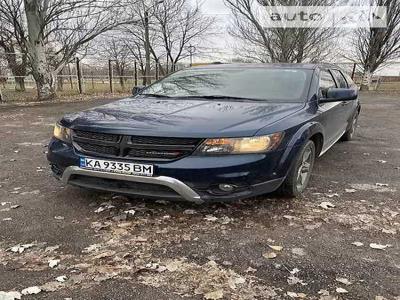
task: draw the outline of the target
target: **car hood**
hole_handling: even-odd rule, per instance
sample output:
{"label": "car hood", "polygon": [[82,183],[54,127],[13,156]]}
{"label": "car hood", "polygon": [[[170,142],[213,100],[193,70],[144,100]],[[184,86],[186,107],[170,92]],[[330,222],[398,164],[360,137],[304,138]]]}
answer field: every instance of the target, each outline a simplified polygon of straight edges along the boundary
{"label": "car hood", "polygon": [[74,129],[123,134],[136,135],[187,137],[228,137],[253,136],[258,130],[292,114],[304,107],[304,103],[283,103],[260,101],[230,101],[185,99],[127,98],[102,106],[76,113],[67,115],[61,120],[61,124]]}

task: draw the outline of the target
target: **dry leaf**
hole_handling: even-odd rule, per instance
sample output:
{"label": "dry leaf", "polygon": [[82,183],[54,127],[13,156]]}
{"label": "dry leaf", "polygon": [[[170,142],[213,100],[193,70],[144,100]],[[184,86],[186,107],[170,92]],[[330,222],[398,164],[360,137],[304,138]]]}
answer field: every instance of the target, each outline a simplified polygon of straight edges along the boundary
{"label": "dry leaf", "polygon": [[396,234],[397,233],[396,229],[382,229],[382,232],[388,234]]}
{"label": "dry leaf", "polygon": [[341,294],[345,293],[349,293],[348,292],[346,289],[342,288],[338,287],[340,288],[336,288],[336,292],[339,293],[343,293]]}
{"label": "dry leaf", "polygon": [[328,209],[335,208],[335,205],[330,202],[323,202],[319,204],[319,206],[325,209]]}
{"label": "dry leaf", "polygon": [[12,291],[8,292],[0,291],[0,299],[3,300],[10,300],[21,299],[21,293],[20,293],[16,291]]}
{"label": "dry leaf", "polygon": [[269,259],[273,259],[277,257],[277,254],[273,252],[269,252],[271,253],[265,253],[264,252],[263,257]]}
{"label": "dry leaf", "polygon": [[52,282],[48,282],[44,284],[40,287],[41,289],[42,290],[46,292],[54,292],[64,287],[64,285],[63,284],[59,282],[54,281]]}
{"label": "dry leaf", "polygon": [[60,282],[64,282],[68,279],[67,276],[63,275],[61,276],[56,277],[56,281]]}
{"label": "dry leaf", "polygon": [[336,282],[337,281],[346,285],[350,285],[353,283],[348,280],[349,279],[343,278],[336,278]]}
{"label": "dry leaf", "polygon": [[303,293],[300,293],[290,292],[288,290],[287,294],[289,297],[294,298],[306,298],[307,295]]}
{"label": "dry leaf", "polygon": [[318,295],[319,294],[323,296],[329,296],[330,295],[329,291],[322,289],[318,291]]}
{"label": "dry leaf", "polygon": [[284,248],[282,246],[270,245],[268,245],[270,248],[276,251],[280,251]]}
{"label": "dry leaf", "polygon": [[41,289],[37,286],[32,286],[34,287],[29,287],[22,290],[21,293],[22,295],[26,295],[37,294],[41,292]]}
{"label": "dry leaf", "polygon": [[222,289],[220,289],[218,290],[204,294],[204,298],[206,299],[213,300],[222,299],[224,295]]}
{"label": "dry leaf", "polygon": [[58,259],[53,259],[55,260],[50,260],[49,259],[48,264],[50,268],[54,268],[59,264],[60,260]]}
{"label": "dry leaf", "polygon": [[215,222],[217,219],[218,221],[218,218],[212,215],[207,215],[203,218],[208,221]]}
{"label": "dry leaf", "polygon": [[360,247],[364,245],[363,243],[359,242],[355,241],[357,242],[353,242],[352,245],[354,245],[358,247]]}
{"label": "dry leaf", "polygon": [[131,216],[135,215],[136,211],[132,209],[131,210],[127,210],[123,212],[127,214],[127,215],[131,215]]}
{"label": "dry leaf", "polygon": [[387,244],[385,245],[373,243],[372,242],[369,246],[374,249],[381,250],[383,250],[389,247],[391,247],[391,245]]}

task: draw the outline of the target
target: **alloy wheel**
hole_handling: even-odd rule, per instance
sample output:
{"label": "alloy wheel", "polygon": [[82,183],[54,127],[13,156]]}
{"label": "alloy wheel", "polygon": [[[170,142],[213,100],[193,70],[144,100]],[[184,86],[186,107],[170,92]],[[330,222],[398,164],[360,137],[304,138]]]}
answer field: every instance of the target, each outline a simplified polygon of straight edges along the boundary
{"label": "alloy wheel", "polygon": [[308,146],[304,151],[301,162],[300,166],[298,168],[296,185],[299,192],[302,192],[305,188],[307,184],[311,174],[311,170],[313,165],[313,160],[314,160],[312,147]]}

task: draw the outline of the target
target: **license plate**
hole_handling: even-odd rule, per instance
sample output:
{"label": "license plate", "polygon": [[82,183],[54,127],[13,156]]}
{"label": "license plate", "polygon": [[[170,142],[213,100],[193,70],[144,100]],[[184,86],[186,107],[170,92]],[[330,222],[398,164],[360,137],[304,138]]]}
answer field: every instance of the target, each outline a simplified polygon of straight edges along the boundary
{"label": "license plate", "polygon": [[86,169],[94,170],[98,171],[115,173],[132,175],[145,176],[149,177],[153,176],[154,169],[153,165],[147,165],[132,163],[120,162],[96,159],[81,157],[80,160],[80,167]]}

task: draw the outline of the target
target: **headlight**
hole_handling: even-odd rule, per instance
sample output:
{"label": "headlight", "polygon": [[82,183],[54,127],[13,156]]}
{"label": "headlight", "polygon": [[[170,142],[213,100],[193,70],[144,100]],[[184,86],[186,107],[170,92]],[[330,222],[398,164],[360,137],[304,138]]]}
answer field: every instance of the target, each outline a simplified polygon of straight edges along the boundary
{"label": "headlight", "polygon": [[54,137],[65,142],[70,143],[71,143],[71,130],[65,127],[64,127],[57,123],[54,128]]}
{"label": "headlight", "polygon": [[208,139],[198,148],[199,153],[208,154],[240,154],[261,153],[276,149],[283,137],[283,133],[276,133],[271,135],[251,137],[241,138],[226,138]]}

